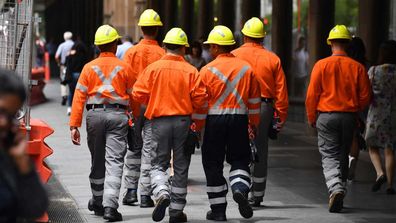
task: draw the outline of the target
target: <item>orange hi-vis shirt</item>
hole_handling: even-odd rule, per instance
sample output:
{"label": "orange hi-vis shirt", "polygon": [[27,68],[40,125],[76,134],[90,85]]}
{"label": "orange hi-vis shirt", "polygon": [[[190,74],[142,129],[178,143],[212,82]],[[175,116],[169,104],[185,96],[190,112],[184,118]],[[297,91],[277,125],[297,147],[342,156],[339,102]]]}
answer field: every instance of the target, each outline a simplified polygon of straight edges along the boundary
{"label": "orange hi-vis shirt", "polygon": [[72,105],[72,110],[70,118],[70,126],[75,127],[79,127],[81,126],[84,107],[85,103],[90,104],[118,104],[127,106],[130,105],[135,112],[138,108],[138,104],[133,102],[132,95],[133,86],[136,81],[136,75],[129,65],[123,61],[118,59],[113,53],[105,52],[100,54],[98,58],[86,64],[81,73],[76,88]]}
{"label": "orange hi-vis shirt", "polygon": [[214,60],[201,69],[200,74],[202,80],[206,88],[209,104],[208,115],[217,115],[236,114],[249,115],[249,122],[257,127],[260,117],[260,105],[261,103],[259,82],[257,81],[249,64],[245,61],[236,57],[231,54],[221,54]]}
{"label": "orange hi-vis shirt", "polygon": [[148,66],[142,73],[140,77],[134,86],[133,93],[133,98],[141,104],[147,105],[145,116],[146,118],[150,119],[167,116],[192,115],[195,109],[201,109],[207,107],[207,95],[204,87],[200,79],[197,69],[184,60],[182,56],[171,54],[167,54],[159,60]]}
{"label": "orange hi-vis shirt", "polygon": [[242,59],[246,61],[251,65],[255,75],[257,79],[260,84],[261,92],[261,97],[266,98],[270,98],[274,100],[275,109],[280,117],[281,121],[285,121],[287,117],[288,105],[288,96],[287,85],[285,75],[281,65],[281,62],[278,56],[264,48],[262,45],[255,43],[245,43],[240,47],[232,52],[235,56]]}
{"label": "orange hi-vis shirt", "polygon": [[138,44],[134,46],[127,50],[123,58],[123,60],[131,66],[137,74],[139,76],[135,77],[138,79],[138,78],[143,70],[150,64],[162,58],[165,54],[165,50],[161,48],[155,40],[142,39]]}
{"label": "orange hi-vis shirt", "polygon": [[309,123],[315,123],[317,116],[317,112],[355,112],[363,110],[369,105],[372,92],[369,79],[364,66],[348,57],[346,53],[342,51],[337,51],[331,56],[318,61],[313,68],[305,102],[306,106],[307,115]]}

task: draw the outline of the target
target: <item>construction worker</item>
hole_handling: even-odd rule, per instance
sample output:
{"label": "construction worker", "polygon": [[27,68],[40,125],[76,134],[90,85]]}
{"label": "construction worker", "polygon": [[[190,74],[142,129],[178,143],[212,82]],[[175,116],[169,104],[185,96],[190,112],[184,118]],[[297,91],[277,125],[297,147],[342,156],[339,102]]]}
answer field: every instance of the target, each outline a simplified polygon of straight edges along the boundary
{"label": "construction worker", "polygon": [[248,202],[248,195],[250,188],[250,175],[249,164],[251,160],[251,150],[249,145],[248,126],[250,122],[254,130],[258,126],[260,111],[260,91],[259,84],[254,76],[253,71],[248,63],[236,57],[230,53],[235,43],[233,35],[230,29],[224,26],[215,26],[204,43],[210,45],[210,52],[215,60],[211,62],[201,69],[200,75],[208,93],[209,101],[208,115],[206,119],[205,131],[202,150],[202,160],[207,182],[207,192],[209,199],[211,210],[207,213],[206,220],[226,221],[226,195],[228,191],[227,182],[223,175],[223,164],[225,159],[231,166],[229,177],[233,198],[238,203],[240,214],[245,218],[252,218],[253,212]]}
{"label": "construction worker", "polygon": [[[156,206],[152,214],[152,219],[158,222],[164,218],[166,209],[169,205],[170,222],[187,222],[187,217],[183,210],[186,204],[188,172],[191,158],[191,154],[186,152],[185,147],[187,136],[191,123],[191,119],[194,109],[203,109],[207,104],[207,95],[200,79],[197,69],[184,60],[185,51],[188,44],[188,40],[184,31],[179,28],[172,28],[166,35],[163,41],[167,53],[160,60],[149,65],[142,73],[134,87],[133,94],[134,99],[148,107],[144,115],[152,124],[152,167],[150,174],[153,193],[156,202]],[[174,175],[170,186],[167,171],[170,165],[171,149],[173,152],[173,157]]]}
{"label": "construction worker", "polygon": [[330,31],[327,42],[331,46],[332,54],[331,56],[318,61],[314,66],[312,71],[306,99],[306,107],[308,123],[318,131],[318,145],[322,160],[323,171],[330,196],[329,201],[329,212],[340,212],[343,207],[343,201],[346,191],[346,182],[348,175],[348,156],[352,141],[357,118],[357,112],[362,110],[369,104],[371,96],[371,89],[369,79],[364,66],[347,56],[346,50],[351,39],[348,29],[343,25],[337,25]]}
{"label": "construction worker", "polygon": [[128,64],[116,58],[115,54],[120,36],[114,28],[108,25],[103,25],[98,28],[95,35],[95,45],[99,48],[101,52],[98,58],[85,65],[82,71],[77,84],[72,106],[72,110],[70,118],[71,141],[76,145],[80,145],[80,134],[78,129],[81,125],[84,106],[86,102],[87,114],[86,118],[88,141],[88,146],[90,150],[92,159],[91,170],[89,177],[91,185],[92,197],[88,204],[88,209],[94,211],[95,215],[104,215],[103,218],[110,221],[118,221],[122,220],[122,215],[117,211],[124,161],[127,145],[128,117],[126,113],[130,106],[135,109],[132,99],[132,88],[136,80],[136,75]]}
{"label": "construction worker", "polygon": [[275,110],[279,118],[278,129],[282,128],[287,116],[288,104],[288,95],[285,76],[279,57],[274,54],[263,47],[262,43],[266,34],[264,30],[264,24],[260,19],[253,17],[245,23],[242,31],[244,43],[241,47],[231,52],[235,56],[248,62],[252,67],[255,75],[260,84],[261,94],[261,111],[260,124],[258,128],[258,134],[255,138],[255,143],[257,147],[258,161],[252,166],[252,180],[253,182],[250,201],[254,207],[259,207],[265,194],[267,178],[268,162],[268,131],[273,119]]}
{"label": "construction worker", "polygon": [[[135,141],[136,145],[130,145],[131,148],[128,150],[125,161],[126,171],[124,180],[127,191],[123,199],[123,204],[128,205],[132,205],[138,201],[137,196],[138,182],[141,197],[140,202],[140,207],[153,207],[154,203],[151,197],[151,189],[150,178],[151,160],[150,155],[151,145],[151,122],[144,117],[145,108],[141,108],[141,115],[135,122],[135,126],[137,134]],[[131,66],[140,77],[142,71],[150,64],[160,59],[166,52],[160,47],[155,39],[156,39],[159,29],[162,25],[159,14],[151,9],[147,9],[141,14],[138,25],[141,27],[144,38],[136,45],[128,50],[125,54],[123,60]]]}

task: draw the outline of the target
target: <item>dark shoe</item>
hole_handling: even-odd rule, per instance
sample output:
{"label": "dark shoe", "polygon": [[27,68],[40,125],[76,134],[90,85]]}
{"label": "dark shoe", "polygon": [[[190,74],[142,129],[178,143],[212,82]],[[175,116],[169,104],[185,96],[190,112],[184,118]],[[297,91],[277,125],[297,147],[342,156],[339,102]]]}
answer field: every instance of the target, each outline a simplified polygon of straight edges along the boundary
{"label": "dark shoe", "polygon": [[251,197],[249,200],[249,202],[250,206],[255,207],[261,207],[261,203],[263,199],[260,197]]}
{"label": "dark shoe", "polygon": [[155,206],[153,201],[150,196],[146,195],[141,195],[140,207],[142,208],[146,208],[153,207]]}
{"label": "dark shoe", "polygon": [[126,205],[134,205],[134,203],[138,201],[137,198],[137,191],[135,190],[128,190],[125,195],[122,201],[123,204]]}
{"label": "dark shoe", "polygon": [[211,210],[207,212],[206,218],[207,220],[220,221],[227,221],[226,215],[225,212],[214,212]]}
{"label": "dark shoe", "polygon": [[394,195],[396,192],[394,188],[387,188],[386,193],[389,195]]}
{"label": "dark shoe", "polygon": [[105,207],[104,211],[104,215],[103,217],[104,219],[109,221],[110,222],[122,221],[122,217],[121,213],[118,212],[117,209],[108,207]]}
{"label": "dark shoe", "polygon": [[342,211],[343,205],[344,193],[340,192],[335,192],[330,196],[329,203],[329,212],[334,213],[338,213]]}
{"label": "dark shoe", "polygon": [[101,204],[99,205],[95,204],[93,199],[90,199],[88,203],[88,210],[90,211],[94,211],[94,214],[97,216],[103,216],[104,214],[104,209],[102,205]]}
{"label": "dark shoe", "polygon": [[239,190],[235,190],[233,193],[233,197],[234,201],[238,203],[238,208],[240,213],[242,217],[247,218],[251,218],[253,215],[253,211],[250,205],[249,204],[247,197],[241,192]]}
{"label": "dark shoe", "polygon": [[152,217],[153,221],[157,222],[162,221],[165,215],[166,209],[170,204],[170,199],[169,195],[162,195],[159,199],[152,214]]}
{"label": "dark shoe", "polygon": [[170,216],[169,221],[169,223],[187,222],[187,215],[183,212],[178,213],[176,216]]}
{"label": "dark shoe", "polygon": [[384,184],[387,180],[385,175],[381,175],[383,176],[378,177],[376,181],[372,187],[372,192],[376,192],[379,191],[383,183]]}
{"label": "dark shoe", "polygon": [[63,96],[62,98],[61,105],[64,106],[66,105],[67,100],[67,96]]}

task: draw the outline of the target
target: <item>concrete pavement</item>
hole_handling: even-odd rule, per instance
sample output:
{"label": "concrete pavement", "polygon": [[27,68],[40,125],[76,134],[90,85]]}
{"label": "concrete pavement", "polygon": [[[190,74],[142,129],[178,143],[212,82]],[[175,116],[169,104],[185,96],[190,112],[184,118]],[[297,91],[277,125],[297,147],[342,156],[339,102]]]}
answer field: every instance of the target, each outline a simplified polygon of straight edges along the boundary
{"label": "concrete pavement", "polygon": [[[240,216],[236,205],[229,194],[227,215],[229,222],[313,222],[383,222],[396,223],[396,196],[385,195],[384,189],[377,193],[370,192],[371,185],[375,177],[375,173],[369,160],[367,152],[363,152],[357,166],[356,181],[351,184],[345,201],[345,211],[340,214],[330,214],[327,210],[328,195],[321,170],[320,156],[317,149],[315,137],[311,137],[306,134],[305,125],[294,123],[288,123],[277,141],[271,141],[270,146],[269,172],[267,190],[264,202],[264,206],[255,210],[253,218],[246,220]],[[32,117],[42,119],[55,129],[55,133],[47,138],[46,142],[54,150],[54,154],[48,157],[47,162],[54,172],[56,177],[73,200],[82,218],[87,222],[104,222],[101,218],[94,216],[87,208],[87,202],[91,196],[88,178],[90,163],[90,157],[86,141],[85,125],[81,128],[82,138],[82,147],[73,146],[70,140],[70,135],[66,113],[66,107],[60,106],[60,95],[58,86],[54,80],[45,87],[45,93],[49,101],[44,104],[35,106],[32,111]],[[205,219],[206,213],[209,209],[209,203],[205,191],[205,178],[201,162],[200,150],[193,156],[190,168],[186,213],[190,222],[209,222]],[[125,222],[152,222],[151,217],[152,208],[144,209],[138,207],[122,206],[121,201],[119,210],[123,215]],[[224,170],[226,177],[229,170]],[[169,219],[166,215],[164,223]]]}

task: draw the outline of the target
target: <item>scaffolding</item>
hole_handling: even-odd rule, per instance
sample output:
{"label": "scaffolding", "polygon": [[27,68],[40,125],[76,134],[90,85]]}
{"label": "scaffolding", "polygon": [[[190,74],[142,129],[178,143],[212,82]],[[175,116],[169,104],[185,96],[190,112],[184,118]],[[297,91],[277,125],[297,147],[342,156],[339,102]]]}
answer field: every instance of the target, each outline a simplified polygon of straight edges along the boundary
{"label": "scaffolding", "polygon": [[28,97],[25,104],[22,109],[18,118],[23,119],[28,130],[30,129],[30,108],[29,104],[30,98],[30,90],[33,83],[31,80],[31,76],[33,44],[33,28],[34,24],[33,11],[33,0],[0,0],[0,67],[14,71],[21,77],[28,92]]}

